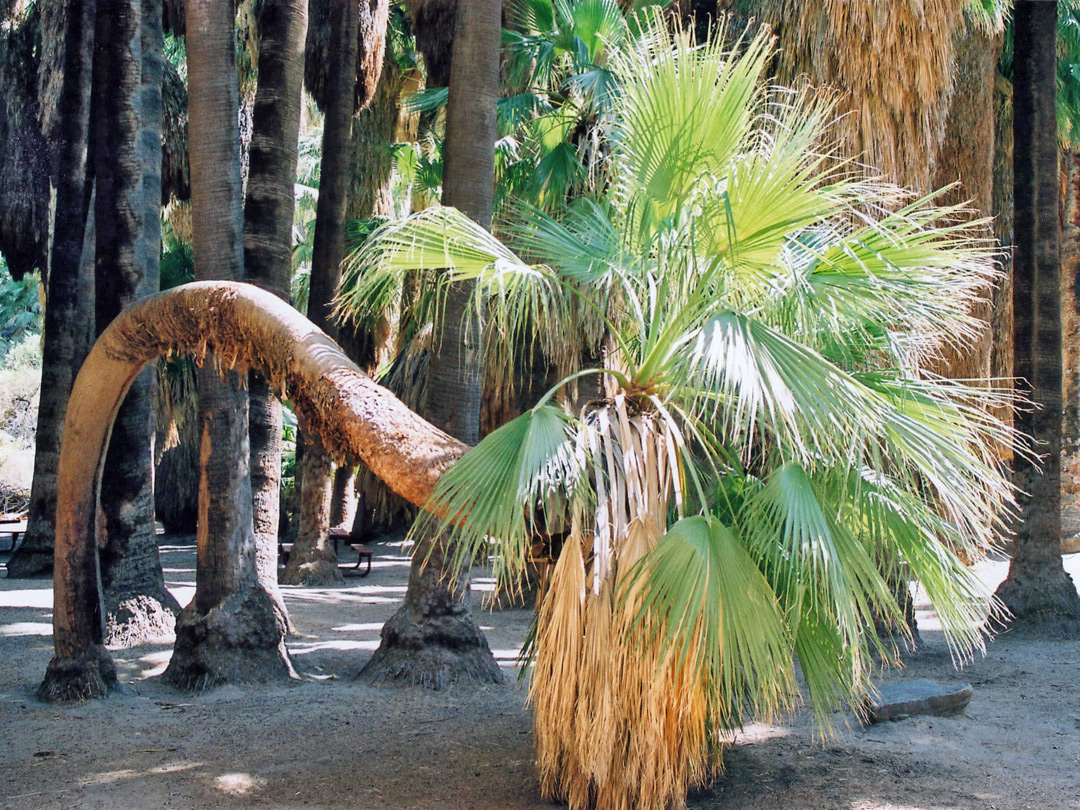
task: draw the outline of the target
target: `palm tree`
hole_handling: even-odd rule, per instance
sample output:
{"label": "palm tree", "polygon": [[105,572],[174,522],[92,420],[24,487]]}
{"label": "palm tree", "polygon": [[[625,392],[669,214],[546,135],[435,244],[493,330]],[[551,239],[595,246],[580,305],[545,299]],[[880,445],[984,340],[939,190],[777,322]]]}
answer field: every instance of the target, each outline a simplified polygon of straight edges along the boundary
{"label": "palm tree", "polygon": [[1014,475],[1022,494],[1009,575],[996,592],[1018,625],[1074,634],[1080,633],[1080,597],[1061,561],[1062,329],[1060,285],[1060,237],[1058,213],[1058,153],[1056,133],[1056,48],[1057,3],[1019,2],[1015,8],[1013,107],[1014,115],[1014,284],[1013,289],[1015,374],[1031,384],[1030,397],[1042,407],[1019,413],[1017,426],[1034,437],[1046,454],[1040,464],[1021,456],[1014,460]]}
{"label": "palm tree", "polygon": [[[510,248],[450,208],[431,209],[372,235],[358,259],[361,276],[340,307],[361,317],[408,271],[452,269],[428,276],[439,302],[463,279],[477,283],[470,307],[487,312],[488,356],[511,355],[534,339],[568,374],[534,408],[488,436],[440,479],[418,531],[451,531],[460,567],[494,543],[496,573],[511,587],[524,570],[538,532],[566,538],[548,589],[540,602],[527,659],[534,664],[530,688],[542,790],[574,808],[671,807],[719,767],[718,731],[789,708],[798,700],[791,659],[798,656],[815,716],[825,726],[835,708],[863,705],[874,651],[892,661],[897,648],[866,631],[878,616],[903,635],[904,619],[876,559],[900,557],[928,592],[959,655],[980,645],[989,596],[960,558],[992,546],[1012,496],[992,450],[1012,434],[984,410],[1008,395],[926,375],[926,365],[943,346],[968,344],[981,328],[968,309],[996,270],[982,223],[962,220],[963,211],[868,179],[823,151],[835,108],[810,92],[765,87],[771,40],[765,33],[739,43],[735,59],[716,42],[701,45],[654,14],[640,20],[646,35],[613,58],[617,116],[605,146],[608,158],[591,193],[558,218],[520,204],[499,228]],[[609,396],[573,411],[560,407],[574,378],[604,376]],[[603,367],[579,369],[578,335],[599,330],[614,348]]]}
{"label": "palm tree", "polygon": [[[330,320],[329,306],[338,282],[343,251],[350,176],[351,128],[356,108],[368,105],[382,68],[388,10],[386,0],[371,0],[363,4],[334,0],[329,17],[329,37],[328,76],[322,93],[326,108],[318,200],[307,311],[310,319],[325,332],[337,337],[337,326]],[[334,464],[309,424],[301,424],[302,452],[298,454],[298,478],[300,490],[299,532],[281,581],[291,584],[317,585],[343,581],[334,549],[329,540]]]}
{"label": "palm tree", "polygon": [[[277,619],[272,600],[258,580],[254,546],[248,436],[248,401],[238,371],[222,368],[222,378],[206,365],[199,371],[200,449],[200,486],[195,600],[178,616],[174,652],[164,678],[181,687],[198,688],[225,681],[253,681],[286,678],[293,674],[283,642],[284,628]],[[196,277],[242,278],[243,271],[240,148],[236,111],[238,104],[233,5],[229,0],[188,0],[186,8],[189,93],[190,162]],[[214,364],[228,362],[220,355],[212,359]]]}
{"label": "palm tree", "polygon": [[87,278],[81,267],[83,239],[90,198],[87,165],[95,10],[95,0],[80,3],[69,2],[52,9],[59,12],[55,31],[46,26],[46,39],[61,51],[60,87],[55,126],[56,150],[56,208],[54,233],[47,286],[41,392],[37,423],[34,470],[28,527],[23,543],[8,562],[8,577],[46,576],[52,568],[55,525],[57,474],[62,426],[69,393],[77,371],[92,342],[92,295],[87,295]]}
{"label": "palm tree", "polygon": [[[95,253],[96,326],[99,331],[136,298],[157,292],[159,284],[161,174],[161,7],[155,0],[101,0],[97,10],[93,100],[95,109],[94,164],[96,188]],[[111,435],[102,495],[103,528],[101,563],[108,618],[106,644],[129,644],[171,636],[180,605],[165,588],[156,541],[153,486],[153,370],[147,370],[131,386]]]}
{"label": "palm tree", "polygon": [[[469,679],[481,682],[501,682],[501,674],[484,637],[471,615],[467,571],[449,578],[452,551],[443,532],[421,535],[420,552],[414,556],[404,604],[383,626],[381,644],[362,672],[371,681],[400,680],[438,689],[453,680]],[[443,202],[457,207],[480,229],[490,226],[493,205],[495,120],[499,75],[499,46],[502,0],[487,0],[458,5],[451,69],[443,183]],[[481,379],[480,318],[467,307],[474,284],[466,280],[448,287],[442,303],[443,317],[430,364],[426,398],[420,413],[432,423],[466,444],[473,444],[479,439]]]}
{"label": "palm tree", "polygon": [[[259,19],[259,62],[244,218],[245,277],[288,301],[292,271],[293,220],[304,58],[308,13],[308,0],[275,0],[262,4]],[[287,613],[277,589],[277,548],[280,505],[282,412],[280,402],[272,395],[265,380],[255,373],[249,379],[251,466],[253,512],[257,565],[261,581],[272,597],[284,622],[288,623]]]}

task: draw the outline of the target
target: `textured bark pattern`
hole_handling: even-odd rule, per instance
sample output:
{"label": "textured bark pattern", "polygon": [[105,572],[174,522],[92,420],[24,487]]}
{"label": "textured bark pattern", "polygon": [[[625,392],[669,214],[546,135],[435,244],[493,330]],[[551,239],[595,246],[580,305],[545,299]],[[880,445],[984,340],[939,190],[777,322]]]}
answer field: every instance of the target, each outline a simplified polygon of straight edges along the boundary
{"label": "textured bark pattern", "polygon": [[[251,667],[262,667],[262,678],[284,679],[293,674],[281,641],[286,628],[275,616],[270,598],[260,585],[257,574],[253,528],[247,393],[241,386],[246,370],[228,372],[223,380],[204,367],[199,373],[200,467],[197,548],[196,598],[178,618],[176,647],[167,673],[174,683],[187,686],[256,677]],[[235,55],[234,9],[231,0],[188,0],[186,7],[186,39],[189,73],[190,164],[196,277],[237,279],[243,277],[242,191],[240,164],[239,101]],[[271,605],[269,612],[251,606]],[[237,644],[238,634],[250,639]]]}
{"label": "textured bark pattern", "polygon": [[1080,300],[1077,293],[1077,286],[1080,282],[1080,153],[1070,150],[1065,153],[1062,175],[1065,181],[1062,204],[1061,275],[1060,282],[1062,317],[1063,414],[1061,459],[1062,535],[1063,550],[1080,551],[1080,445]]}
{"label": "textured bark pattern", "polygon": [[1041,470],[1019,454],[1014,455],[1015,480],[1021,491],[1019,516],[1009,574],[996,593],[1013,615],[1016,625],[1080,634],[1080,599],[1061,561],[1062,348],[1062,310],[1061,303],[1058,202],[1059,197],[1055,107],[1056,87],[1056,3],[1018,3],[1015,12],[1014,80],[1014,139],[1015,238],[1013,299],[1015,324],[1015,373],[1030,384],[1030,396],[1040,407],[1018,413],[1017,428],[1037,439],[1042,456]]}
{"label": "textured bark pattern", "polygon": [[89,201],[86,159],[88,143],[95,5],[94,0],[66,4],[64,28],[63,80],[61,84],[58,126],[56,211],[45,314],[41,393],[38,413],[34,470],[27,532],[22,545],[8,561],[9,578],[47,575],[52,568],[56,505],[57,473],[62,429],[67,403],[75,373],[89,349],[92,297],[80,286],[84,232]]}
{"label": "textured bark pattern", "polygon": [[[467,572],[446,571],[448,537],[422,538],[414,552],[405,604],[383,627],[381,645],[361,674],[369,681],[400,680],[438,689],[456,679],[499,682],[502,676],[484,637],[471,617]],[[498,91],[501,0],[479,1],[458,6],[447,121],[442,203],[455,206],[485,227],[489,227],[493,203],[495,118]],[[467,444],[475,444],[479,439],[481,379],[480,324],[474,319],[464,319],[465,305],[472,290],[462,283],[449,291],[430,367],[426,400],[421,412],[431,422]]]}
{"label": "textured bark pattern", "polygon": [[[161,355],[193,353],[202,361],[211,354],[232,364],[234,377],[253,368],[260,370],[280,396],[287,393],[308,425],[319,431],[335,456],[359,458],[411,503],[424,503],[442,473],[464,453],[465,446],[412,413],[389,392],[372,382],[323,333],[279,298],[249,285],[205,282],[187,285],[136,303],[113,322],[98,341],[78,377],[66,423],[66,440],[62,450],[57,539],[57,569],[54,588],[54,666],[41,689],[97,697],[107,692],[94,652],[101,646],[103,634],[100,584],[94,535],[103,456],[113,420],[130,383],[147,363]],[[242,660],[257,652],[267,677],[288,671],[288,662],[281,657],[280,633],[262,625],[246,627],[247,620],[266,620],[261,596],[241,587],[256,582],[249,544],[229,545],[222,551],[209,550],[204,528],[200,528],[197,591],[211,592],[203,583],[208,579],[227,595],[210,614],[193,604],[178,621],[178,641],[171,666],[183,683],[206,682],[238,672],[246,680],[257,676]],[[200,507],[244,480],[238,469],[247,467],[247,448],[230,456],[236,475],[212,478],[200,491]],[[204,457],[219,435],[244,429],[247,414],[235,412],[230,423],[203,428]],[[240,492],[229,519],[250,526],[250,496]],[[200,661],[222,664],[218,671],[199,674]],[[225,614],[234,609],[243,613],[234,626]],[[230,649],[228,641],[243,636],[251,640]],[[244,561],[244,565],[231,565],[228,556]],[[76,664],[85,666],[82,674],[71,671]]]}
{"label": "textured bark pattern", "polygon": [[[127,304],[157,289],[160,246],[161,86],[161,54],[160,3],[153,0],[100,0],[98,7],[96,41],[107,44],[96,49],[94,70],[96,211],[95,290],[98,329],[103,329]],[[156,541],[153,498],[153,370],[145,370],[132,385],[112,429],[101,493],[100,558],[107,613],[105,644],[124,646],[171,636],[173,619],[181,607],[164,586]]]}
{"label": "textured bark pattern", "polygon": [[466,572],[459,572],[453,588],[448,583],[449,563],[446,558],[446,537],[420,542],[414,552],[404,604],[383,626],[381,644],[360,675],[370,683],[401,682],[438,690],[456,681],[469,680],[481,683],[501,683],[502,674],[490,651],[485,637],[471,616],[471,601]]}
{"label": "textured bark pattern", "polygon": [[[349,148],[354,107],[354,90],[359,54],[360,10],[354,0],[335,0],[330,8],[328,66],[330,71],[324,98],[325,109],[320,180],[307,311],[309,319],[327,334],[338,338],[337,325],[330,318],[330,306],[340,278],[340,265],[344,250],[345,221],[349,187]],[[282,581],[291,584],[323,584],[341,581],[336,558],[328,543],[333,467],[324,448],[317,445],[317,433],[307,430],[300,433],[302,451],[296,466],[301,467],[298,488],[300,494],[297,539]]]}
{"label": "textured bark pattern", "polygon": [[305,440],[304,451],[297,463],[302,468],[300,475],[300,519],[298,532],[286,567],[281,577],[281,583],[291,585],[320,586],[343,582],[334,548],[329,539],[329,535],[333,472],[333,465],[316,433],[302,427],[301,432]]}
{"label": "textured bark pattern", "polygon": [[[244,244],[246,279],[288,301],[292,267],[294,185],[298,155],[304,50],[308,15],[307,0],[269,0],[263,4],[259,15],[258,82],[254,105],[244,217]],[[251,462],[251,483],[253,495],[253,526],[259,579],[270,594],[284,623],[288,624],[287,610],[277,590],[277,549],[280,509],[282,413],[280,404],[263,379],[254,373],[249,379]]]}

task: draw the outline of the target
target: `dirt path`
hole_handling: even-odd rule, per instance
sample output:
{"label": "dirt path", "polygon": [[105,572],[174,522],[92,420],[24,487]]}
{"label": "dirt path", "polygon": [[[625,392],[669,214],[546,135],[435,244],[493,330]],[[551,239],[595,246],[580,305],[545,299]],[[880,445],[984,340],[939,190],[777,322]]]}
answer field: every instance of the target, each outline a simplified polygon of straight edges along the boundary
{"label": "dirt path", "polygon": [[[155,677],[169,660],[168,644],[115,652],[129,694],[73,706],[39,704],[32,696],[51,654],[51,594],[45,581],[0,581],[0,809],[100,808],[104,810],[262,808],[519,810],[553,807],[538,798],[528,713],[512,662],[531,618],[527,610],[484,612],[479,620],[508,676],[505,686],[475,690],[459,687],[440,693],[362,686],[351,679],[378,644],[378,630],[404,594],[408,563],[398,544],[376,544],[373,574],[336,589],[284,589],[289,611],[304,634],[288,644],[304,680],[294,685],[264,689],[221,688],[202,695],[184,695],[162,685]],[[865,728],[855,725],[827,741],[816,740],[804,713],[776,726],[754,725],[738,735],[724,778],[690,797],[689,807],[704,810],[1080,810],[1080,642],[1039,642],[1003,636],[961,674],[954,673],[944,643],[924,605],[920,615],[926,647],[899,673],[886,673],[882,682],[902,678],[967,679],[976,689],[966,715],[953,718],[918,718]],[[193,594],[194,548],[165,539],[162,548],[167,581],[183,604]],[[986,563],[980,571],[990,583],[1004,577],[1005,563]],[[1065,558],[1075,578],[1080,576],[1080,553]]]}

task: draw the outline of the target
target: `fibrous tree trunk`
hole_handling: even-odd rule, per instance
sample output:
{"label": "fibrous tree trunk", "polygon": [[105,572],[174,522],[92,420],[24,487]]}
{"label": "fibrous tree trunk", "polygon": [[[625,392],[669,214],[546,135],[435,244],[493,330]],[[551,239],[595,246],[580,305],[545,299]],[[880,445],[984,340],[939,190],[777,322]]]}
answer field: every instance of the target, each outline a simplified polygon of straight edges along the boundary
{"label": "fibrous tree trunk", "polygon": [[[465,446],[414,414],[387,391],[371,381],[324,334],[279,298],[249,285],[220,282],[196,282],[138,302],[116,319],[99,339],[75,382],[60,466],[60,509],[57,514],[57,569],[54,588],[54,655],[38,693],[43,699],[62,700],[101,697],[117,686],[115,668],[102,643],[104,629],[94,530],[105,447],[111,426],[128,386],[147,363],[164,354],[192,352],[201,360],[211,353],[232,358],[239,370],[258,369],[278,393],[287,389],[298,411],[336,455],[358,457],[402,497],[419,506],[429,497],[439,477],[465,452]],[[260,604],[248,596],[257,585],[253,562],[232,578],[243,580],[218,606],[198,602],[181,614],[177,640],[184,637],[185,614],[190,627],[208,640],[248,645],[250,654],[260,656],[252,635],[265,635],[266,618],[273,619],[268,600]],[[214,576],[218,581],[239,570],[226,559]],[[243,607],[263,620],[254,627],[237,613]],[[251,672],[236,655],[229,656],[239,675]],[[205,553],[200,556],[200,586],[206,583]],[[233,457],[235,467],[246,466],[247,453]],[[206,618],[199,625],[194,609]],[[200,551],[207,545],[200,533]]]}
{"label": "fibrous tree trunk", "polygon": [[[102,0],[98,4],[94,80],[96,211],[95,265],[96,323],[101,330],[134,299],[157,291],[160,246],[161,86],[162,35],[160,3],[152,0]],[[106,644],[126,646],[171,637],[180,606],[164,586],[156,540],[153,493],[153,370],[147,370],[134,382],[119,413],[110,440],[101,497],[101,568],[107,612]]]}
{"label": "fibrous tree trunk", "polygon": [[[1014,361],[1015,375],[1031,384],[1029,394],[1039,407],[1019,412],[1016,426],[1038,442],[1042,469],[1019,453],[1013,455],[1020,510],[1008,576],[996,593],[1011,613],[1014,627],[1080,636],[1080,597],[1061,560],[1062,316],[1059,214],[1058,155],[1056,136],[1056,3],[1027,0],[1016,4],[1014,50]],[[1075,285],[1078,267],[1066,270]]]}
{"label": "fibrous tree trunk", "polygon": [[[361,674],[370,681],[396,680],[439,689],[451,681],[465,679],[493,683],[501,681],[501,673],[483,635],[471,615],[467,572],[448,572],[447,537],[421,537],[415,549],[404,606],[383,626],[381,644]],[[458,5],[451,70],[443,184],[443,204],[455,206],[484,226],[489,228],[493,205],[495,113],[498,94],[501,0],[480,0]],[[467,444],[476,444],[479,434],[481,379],[481,337],[479,321],[464,317],[471,289],[465,284],[455,286],[447,295],[439,335],[435,341],[423,415],[436,425]]]}
{"label": "fibrous tree trunk", "polygon": [[1062,531],[1063,550],[1072,551],[1080,550],[1080,301],[1078,297],[1077,284],[1080,277],[1080,153],[1070,148],[1063,155],[1064,194],[1062,201],[1061,280],[1063,347],[1063,412],[1061,457]]}
{"label": "fibrous tree trunk", "polygon": [[[175,649],[164,679],[182,688],[199,688],[224,682],[256,682],[294,677],[283,640],[285,629],[277,618],[273,601],[259,581],[255,560],[248,432],[248,402],[239,371],[226,369],[231,358],[218,352],[210,361],[223,369],[223,380],[210,366],[199,369],[200,465],[196,597],[178,618]],[[188,0],[186,12],[186,41],[188,58],[190,151],[195,270],[197,278],[222,277],[236,279],[243,275],[240,145],[237,119],[238,97],[232,0]]]}
{"label": "fibrous tree trunk", "polygon": [[8,576],[12,578],[48,575],[53,565],[58,460],[65,411],[74,376],[92,341],[92,299],[80,274],[84,232],[90,196],[87,171],[95,10],[95,0],[65,3],[63,26],[63,72],[57,116],[56,193],[54,232],[47,283],[41,393],[38,413],[34,469],[27,533],[8,563]]}
{"label": "fibrous tree trunk", "polygon": [[[330,16],[329,72],[323,134],[319,197],[317,208],[308,304],[308,317],[325,332],[336,338],[336,329],[329,317],[329,305],[336,291],[344,245],[345,218],[348,190],[348,151],[354,107],[360,16],[357,4],[351,0],[334,0]],[[299,524],[297,537],[281,581],[295,585],[323,585],[343,582],[334,550],[328,539],[333,466],[315,431],[301,430],[303,467],[300,474]]]}
{"label": "fibrous tree trunk", "polygon": [[[290,293],[294,186],[297,167],[305,41],[308,15],[307,0],[270,0],[263,4],[259,20],[259,62],[244,218],[245,277],[288,302]],[[286,608],[277,588],[277,547],[280,512],[282,415],[280,402],[272,394],[265,380],[256,373],[249,380],[251,464],[254,529],[258,577],[273,600],[281,620],[291,629]]]}

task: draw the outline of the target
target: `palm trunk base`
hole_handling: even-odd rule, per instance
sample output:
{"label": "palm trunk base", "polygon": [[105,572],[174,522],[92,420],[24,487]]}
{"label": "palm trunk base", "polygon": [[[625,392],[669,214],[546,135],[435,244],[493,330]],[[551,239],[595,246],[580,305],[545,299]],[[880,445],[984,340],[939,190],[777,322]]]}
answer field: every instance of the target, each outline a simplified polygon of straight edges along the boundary
{"label": "palm trunk base", "polygon": [[24,542],[12,555],[7,564],[7,578],[12,579],[37,578],[46,578],[51,576],[53,571],[54,556],[51,548],[38,548],[33,545],[29,536]]}
{"label": "palm trunk base", "polygon": [[491,652],[486,639],[468,611],[443,615],[421,615],[403,605],[382,628],[382,643],[358,677],[372,684],[395,682],[440,691],[457,680],[493,684],[503,683],[503,675]]}
{"label": "palm trunk base", "polygon": [[127,648],[141,644],[174,640],[176,619],[181,607],[175,598],[162,586],[157,586],[149,593],[131,590],[117,592],[105,591],[105,602],[107,616],[104,645],[111,647]]}
{"label": "palm trunk base", "polygon": [[75,657],[55,656],[48,665],[45,677],[37,692],[37,698],[47,702],[68,702],[102,698],[119,689],[115,664],[103,646],[93,645]]}
{"label": "palm trunk base", "polygon": [[317,551],[310,555],[300,555],[294,545],[293,552],[290,556],[289,562],[280,578],[281,584],[298,586],[317,587],[342,584],[345,580],[339,568],[336,556],[330,548],[327,556]]}
{"label": "palm trunk base", "polygon": [[297,677],[284,644],[284,636],[269,596],[260,587],[253,587],[230,598],[204,615],[200,614],[193,603],[181,612],[176,623],[176,640],[172,658],[163,678],[165,682],[180,689],[200,691],[224,684],[245,684],[287,681]]}
{"label": "palm trunk base", "polygon": [[[1043,577],[1031,578],[1010,570],[1009,577],[998,587],[996,595],[1012,615],[1009,625],[1011,631],[1032,633],[1045,636],[1080,639],[1080,596],[1070,575],[1063,571],[1052,579]],[[1029,579],[1039,579],[1035,583]]]}

